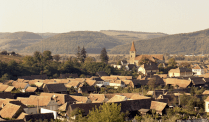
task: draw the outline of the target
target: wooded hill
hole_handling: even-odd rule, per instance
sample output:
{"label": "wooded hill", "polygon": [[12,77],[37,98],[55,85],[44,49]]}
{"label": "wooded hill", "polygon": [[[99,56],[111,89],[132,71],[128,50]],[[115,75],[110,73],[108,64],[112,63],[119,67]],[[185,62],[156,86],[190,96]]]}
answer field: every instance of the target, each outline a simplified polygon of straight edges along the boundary
{"label": "wooded hill", "polygon": [[[27,32],[5,33],[0,33],[0,50],[3,51],[3,50],[10,51],[14,51],[18,53],[20,52],[25,53],[32,53],[35,51],[39,51],[48,50],[52,51],[53,54],[59,53],[74,53],[78,46],[82,47],[83,45],[86,49],[88,54],[89,53],[96,53],[96,54],[100,53],[101,49],[104,47],[108,50],[118,45],[127,44],[125,43],[130,43],[134,40],[146,39],[153,38],[161,36],[165,36],[167,34],[159,33],[139,32],[127,31],[105,30],[106,31],[94,32],[88,31],[72,32],[60,34],[58,33],[35,33]],[[42,39],[43,37],[43,41],[41,41]]]}
{"label": "wooded hill", "polygon": [[0,33],[0,50],[3,51],[3,50],[8,51],[13,51],[18,52],[23,49],[27,46],[32,45],[34,43],[42,40],[42,37],[40,35],[30,32],[17,32],[13,33]]}
{"label": "wooded hill", "polygon": [[25,48],[24,52],[29,53],[31,53],[35,51],[48,50],[49,50],[54,54],[75,53],[77,49],[78,46],[82,47],[84,46],[87,52],[90,53],[100,53],[101,49],[105,46],[107,50],[119,45],[123,44],[117,39],[99,32],[83,31],[75,31],[77,32],[72,32],[59,34],[52,37],[47,38],[40,42],[38,42],[32,45]]}
{"label": "wooded hill", "polygon": [[[162,54],[166,53],[175,54],[199,54],[203,52],[205,54],[209,54],[209,29],[205,29],[207,30],[198,31],[196,32],[179,34],[171,35],[166,36],[152,39],[145,40],[141,40],[135,41],[135,47],[137,51],[137,54]],[[131,43],[128,44],[117,46],[110,51],[109,53],[118,54],[128,54],[131,47]]]}

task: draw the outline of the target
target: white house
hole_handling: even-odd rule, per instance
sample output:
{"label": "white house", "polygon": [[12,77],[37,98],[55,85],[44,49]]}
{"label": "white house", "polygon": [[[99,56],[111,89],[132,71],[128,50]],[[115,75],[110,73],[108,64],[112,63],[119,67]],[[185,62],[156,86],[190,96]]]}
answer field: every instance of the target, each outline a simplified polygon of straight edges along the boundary
{"label": "white house", "polygon": [[203,100],[205,101],[205,112],[207,112],[208,114],[209,110],[209,97],[208,95],[207,99]]}
{"label": "white house", "polygon": [[145,75],[149,74],[150,72],[151,74],[154,73],[159,72],[159,70],[156,64],[154,63],[153,63],[149,62],[151,63],[141,65],[138,69],[138,72],[140,72],[144,74]]}
{"label": "white house", "polygon": [[40,113],[53,113],[54,117],[54,119],[57,119],[58,113],[57,115],[57,111],[55,111],[47,109],[41,108],[40,111]]}
{"label": "white house", "polygon": [[194,72],[194,75],[201,75],[205,74],[204,69],[203,67],[197,64],[198,65],[195,65],[192,69],[193,74]]}
{"label": "white house", "polygon": [[109,83],[110,86],[114,86],[114,88],[123,87],[125,87],[125,83],[123,81],[119,80],[111,80]]}
{"label": "white house", "polygon": [[108,86],[109,85],[109,81],[107,80],[103,81],[96,81],[96,86],[100,87],[104,86]]}

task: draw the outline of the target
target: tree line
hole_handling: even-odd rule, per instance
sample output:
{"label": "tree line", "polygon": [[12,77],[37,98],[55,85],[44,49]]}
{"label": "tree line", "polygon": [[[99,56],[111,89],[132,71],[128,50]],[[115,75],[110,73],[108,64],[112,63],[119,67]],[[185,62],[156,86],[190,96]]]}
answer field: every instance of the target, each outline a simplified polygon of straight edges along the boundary
{"label": "tree line", "polygon": [[120,74],[121,71],[118,70],[107,64],[108,60],[108,58],[105,47],[104,49],[103,47],[103,52],[101,52],[101,62],[96,62],[92,57],[88,57],[87,55],[84,47],[80,50],[79,51],[79,46],[77,54],[77,58],[75,58],[69,57],[67,61],[63,62],[59,62],[60,56],[55,54],[53,57],[51,51],[45,51],[42,53],[38,51],[34,52],[32,56],[25,56],[21,62],[17,62],[13,60],[8,62],[4,62],[0,61],[0,67],[1,71],[0,72],[0,77],[1,75],[0,81],[9,80],[9,79],[16,80],[18,77],[23,76],[46,74],[50,78],[58,78],[60,74],[71,73],[77,73],[78,75],[87,76],[95,75],[96,72],[101,71],[105,71],[108,75],[115,74],[113,75]]}

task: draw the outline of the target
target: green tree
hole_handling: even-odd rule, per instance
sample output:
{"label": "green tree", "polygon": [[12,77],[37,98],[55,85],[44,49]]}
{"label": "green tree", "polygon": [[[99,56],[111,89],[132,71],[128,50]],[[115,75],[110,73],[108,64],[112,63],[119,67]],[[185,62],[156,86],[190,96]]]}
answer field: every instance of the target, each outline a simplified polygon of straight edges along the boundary
{"label": "green tree", "polygon": [[168,62],[168,67],[172,68],[176,68],[177,66],[177,61],[176,63],[175,58],[170,58]]}
{"label": "green tree", "polygon": [[80,47],[79,45],[76,52],[76,56],[79,61],[81,57],[81,52]]}
{"label": "green tree", "polygon": [[86,58],[86,51],[84,47],[84,45],[82,49],[81,48],[80,56],[80,60],[83,64]]}
{"label": "green tree", "polygon": [[43,55],[44,61],[51,60],[52,60],[52,58],[51,51],[47,50],[43,52]]}
{"label": "green tree", "polygon": [[107,53],[106,48],[103,48],[100,54],[100,58],[102,62],[107,63],[108,63],[109,58],[108,57]]}
{"label": "green tree", "polygon": [[60,55],[57,54],[53,56],[53,60],[54,59],[58,62],[60,59],[61,58]]}
{"label": "green tree", "polygon": [[103,105],[100,105],[99,108],[92,109],[89,113],[87,121],[90,122],[123,122],[124,120],[124,115],[125,114],[121,113],[121,105],[117,105],[116,103],[103,103]]}

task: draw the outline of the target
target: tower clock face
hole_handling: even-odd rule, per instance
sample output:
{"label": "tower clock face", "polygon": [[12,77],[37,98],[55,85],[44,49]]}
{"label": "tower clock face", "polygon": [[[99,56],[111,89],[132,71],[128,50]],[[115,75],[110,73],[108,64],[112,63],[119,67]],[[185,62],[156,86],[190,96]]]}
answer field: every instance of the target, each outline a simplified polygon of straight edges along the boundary
{"label": "tower clock face", "polygon": [[130,52],[133,53],[134,53],[134,51]]}

